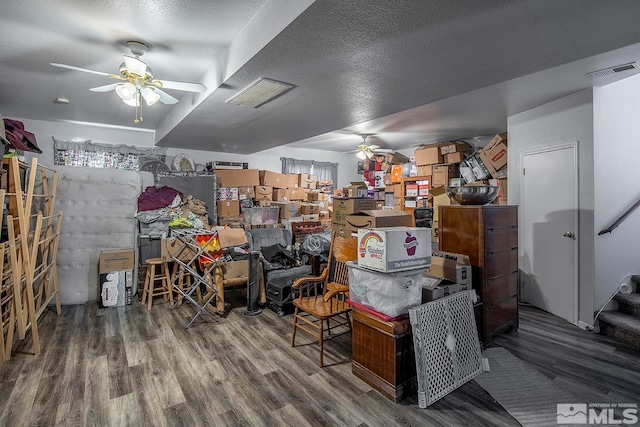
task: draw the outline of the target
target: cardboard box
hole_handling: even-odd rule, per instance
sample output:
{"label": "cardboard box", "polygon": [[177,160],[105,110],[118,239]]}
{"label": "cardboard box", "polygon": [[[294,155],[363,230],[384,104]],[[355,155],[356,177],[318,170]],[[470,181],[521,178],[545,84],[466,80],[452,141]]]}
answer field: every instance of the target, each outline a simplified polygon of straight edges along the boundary
{"label": "cardboard box", "polygon": [[423,165],[421,166],[417,166],[417,176],[432,176],[432,165]]}
{"label": "cardboard box", "polygon": [[469,151],[472,149],[471,145],[465,142],[447,142],[440,146],[440,153],[443,155],[454,153],[465,152]]}
{"label": "cardboard box", "polygon": [[99,259],[99,276],[101,303],[103,307],[118,306],[122,306],[131,304],[132,298],[133,272],[135,265],[135,254],[134,249],[127,249],[125,250],[115,250],[101,251]]}
{"label": "cardboard box", "polygon": [[344,188],[345,196],[352,198],[364,198],[368,196],[368,186],[363,182],[359,182],[351,182],[350,185]]}
{"label": "cardboard box", "polygon": [[389,228],[358,229],[358,265],[373,270],[384,272],[402,271],[428,267],[431,263],[431,244],[430,240],[431,230],[427,228],[403,227],[393,227]]}
{"label": "cardboard box", "polygon": [[448,186],[449,182],[451,178],[459,177],[459,170],[457,166],[453,165],[440,164],[433,166],[432,184],[434,187],[443,186]]}
{"label": "cardboard box", "polygon": [[430,187],[430,184],[419,184],[418,187],[418,196],[428,196]]}
{"label": "cardboard box", "polygon": [[387,153],[385,157],[385,159],[386,163],[390,164],[394,164],[403,163],[409,162],[410,158],[398,152],[394,152],[392,153]]}
{"label": "cardboard box", "polygon": [[320,180],[315,184],[320,187],[332,187],[333,185],[333,181],[331,180]]}
{"label": "cardboard box", "polygon": [[409,184],[405,184],[405,197],[417,197],[418,195],[418,184],[411,183]]}
{"label": "cardboard box", "polygon": [[288,191],[288,199],[291,200],[300,200],[298,201],[306,200],[306,194],[305,190],[307,191],[309,190],[298,187],[294,187],[296,188],[289,188]]}
{"label": "cardboard box", "polygon": [[230,187],[253,186],[259,184],[259,174],[257,169],[216,169],[215,171],[217,187]]}
{"label": "cardboard box", "polygon": [[217,217],[225,217],[236,216],[240,214],[240,205],[238,200],[233,201],[227,200],[229,201],[217,201]]}
{"label": "cardboard box", "polygon": [[271,206],[279,207],[280,209],[279,215],[280,219],[289,219],[293,217],[299,217],[301,214],[300,209],[301,211],[301,202],[297,201],[274,201]]}
{"label": "cardboard box", "polygon": [[439,164],[443,163],[443,157],[440,151],[440,144],[435,144],[416,149],[414,153],[415,163],[417,166]]}
{"label": "cardboard box", "polygon": [[288,183],[287,187],[290,188],[295,188],[299,187],[300,174],[287,174],[288,179]]}
{"label": "cardboard box", "polygon": [[127,270],[125,271],[114,271],[100,274],[99,278],[101,293],[101,302],[103,307],[119,306],[130,305],[132,302],[133,270]]}
{"label": "cardboard box", "polygon": [[434,209],[433,214],[433,221],[439,221],[439,211],[438,206],[448,205],[452,204],[450,199],[446,192],[445,187],[441,186],[439,187],[435,187],[430,190],[430,193],[432,197],[433,209]]}
{"label": "cardboard box", "polygon": [[301,213],[302,215],[306,215],[319,214],[320,210],[320,206],[318,204],[308,203],[302,203],[301,206]]}
{"label": "cardboard box", "polygon": [[497,198],[494,200],[494,204],[504,205],[508,205],[508,195],[507,190],[508,182],[506,178],[501,179],[490,179],[488,185],[501,187],[500,188]]}
{"label": "cardboard box", "polygon": [[288,201],[289,193],[290,192],[286,189],[274,188],[273,191],[272,197],[272,201]]}
{"label": "cardboard box", "polygon": [[302,221],[309,222],[313,222],[321,220],[319,214],[303,214],[302,217]]}
{"label": "cardboard box", "polygon": [[499,133],[480,151],[486,155],[486,157],[494,169],[499,170],[506,166],[507,162],[507,133]]}
{"label": "cardboard box", "polygon": [[218,240],[222,249],[236,246],[240,246],[248,243],[247,237],[245,232],[243,229],[235,228],[225,228],[217,230]]}
{"label": "cardboard box", "polygon": [[444,252],[440,252],[433,255],[431,261],[431,265],[428,270],[428,276],[443,278],[454,283],[471,285],[471,267],[469,257],[467,255]]}
{"label": "cardboard box", "polygon": [[240,186],[242,187],[238,187],[238,198],[239,200],[243,200],[254,199],[255,195],[254,186]]}
{"label": "cardboard box", "polygon": [[238,187],[220,187],[222,188],[217,188],[216,193],[217,200],[238,200],[239,198],[239,192]]}
{"label": "cardboard box", "polygon": [[467,152],[458,152],[454,153],[444,154],[444,163],[447,164],[456,164],[462,162],[466,157]]}
{"label": "cardboard box", "polygon": [[339,199],[335,197],[333,204],[333,223],[342,224],[342,225],[346,224],[346,216],[365,210],[372,210],[376,209],[376,202],[374,199],[364,198]]}
{"label": "cardboard box", "polygon": [[104,273],[133,270],[135,265],[135,253],[134,249],[120,249],[118,250],[108,250],[100,252],[99,263],[99,272],[100,274]]}
{"label": "cardboard box", "polygon": [[307,200],[310,201],[327,201],[329,200],[329,196],[328,194],[314,191],[310,191],[307,196]]}
{"label": "cardboard box", "polygon": [[433,289],[423,288],[422,295],[422,303],[433,301],[459,292],[471,289],[470,285],[467,284],[465,285],[454,283],[441,283]]}
{"label": "cardboard box", "polygon": [[383,228],[401,226],[408,227],[412,227],[412,215],[404,211],[400,210],[377,209],[375,210],[365,210],[358,213],[347,215],[345,222],[345,229],[349,232],[354,232],[360,229]]}
{"label": "cardboard box", "polygon": [[479,153],[478,151],[478,156],[484,167],[489,173],[489,175],[493,178],[499,178],[499,172],[500,171],[496,170],[488,156],[488,155],[481,151]]}
{"label": "cardboard box", "polygon": [[313,175],[305,174],[300,174],[299,180],[299,184],[298,185],[303,188],[312,189],[316,189],[317,180],[317,176]]}
{"label": "cardboard box", "polygon": [[249,260],[240,260],[238,261],[233,261],[222,264],[223,279],[239,278],[244,277],[248,278],[249,274]]}
{"label": "cardboard box", "polygon": [[275,189],[286,189],[288,185],[289,180],[288,176],[283,174],[265,170],[259,170],[260,181],[260,185],[273,187]]}
{"label": "cardboard box", "polygon": [[254,189],[255,195],[255,199],[258,200],[264,200],[271,201],[273,196],[273,188],[268,186],[255,186]]}

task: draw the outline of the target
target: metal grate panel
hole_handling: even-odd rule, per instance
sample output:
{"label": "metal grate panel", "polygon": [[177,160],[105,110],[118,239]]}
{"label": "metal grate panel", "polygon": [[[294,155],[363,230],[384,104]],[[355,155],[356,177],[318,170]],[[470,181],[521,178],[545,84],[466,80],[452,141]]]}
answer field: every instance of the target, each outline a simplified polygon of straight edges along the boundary
{"label": "metal grate panel", "polygon": [[472,302],[476,300],[475,290],[460,292],[409,310],[413,334],[418,386],[418,402],[420,408],[425,408],[483,372],[480,342],[478,338]]}

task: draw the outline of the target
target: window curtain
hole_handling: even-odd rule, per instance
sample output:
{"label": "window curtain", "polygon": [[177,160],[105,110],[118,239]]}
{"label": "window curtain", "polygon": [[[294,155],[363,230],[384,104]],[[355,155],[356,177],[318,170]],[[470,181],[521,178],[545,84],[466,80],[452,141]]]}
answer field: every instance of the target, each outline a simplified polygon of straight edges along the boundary
{"label": "window curtain", "polygon": [[166,148],[154,147],[150,148],[131,146],[122,144],[118,145],[94,143],[90,140],[84,141],[73,141],[61,140],[53,137],[54,143],[54,165],[124,169],[138,171],[147,163],[160,161],[164,164],[166,157]]}
{"label": "window curtain", "polygon": [[319,181],[332,180],[335,186],[338,179],[338,163],[322,162],[281,157],[282,167],[282,173],[287,174],[305,173],[315,175]]}

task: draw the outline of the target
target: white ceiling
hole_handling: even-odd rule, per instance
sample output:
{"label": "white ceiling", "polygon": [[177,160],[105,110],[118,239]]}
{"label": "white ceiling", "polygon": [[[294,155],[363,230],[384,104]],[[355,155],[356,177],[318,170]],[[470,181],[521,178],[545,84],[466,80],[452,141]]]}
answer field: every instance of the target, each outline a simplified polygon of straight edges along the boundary
{"label": "white ceiling", "polygon": [[[130,54],[124,42],[139,39],[152,47],[142,58],[160,79],[203,82],[209,89],[205,94],[195,95],[166,90],[181,100],[176,106],[156,105],[143,109],[142,128],[155,129],[157,145],[214,151],[250,153],[285,144],[339,151],[352,149],[362,140],[355,133],[376,133],[369,141],[396,150],[417,144],[484,135],[506,130],[506,117],[570,93],[631,75],[633,71],[595,81],[584,76],[587,72],[640,59],[640,2],[633,0],[482,0],[405,0],[401,1],[329,0],[202,0],[185,2],[176,0],[87,2],[79,0],[46,1],[4,0],[0,6],[0,113],[7,117],[99,123],[111,126],[133,126],[134,111],[112,93],[94,93],[87,89],[109,83],[106,77],[55,68],[48,63],[57,62],[116,74],[123,54]],[[262,76],[294,84],[295,89],[257,109],[228,104],[223,101]],[[70,98],[70,105],[54,104],[56,97]]]}

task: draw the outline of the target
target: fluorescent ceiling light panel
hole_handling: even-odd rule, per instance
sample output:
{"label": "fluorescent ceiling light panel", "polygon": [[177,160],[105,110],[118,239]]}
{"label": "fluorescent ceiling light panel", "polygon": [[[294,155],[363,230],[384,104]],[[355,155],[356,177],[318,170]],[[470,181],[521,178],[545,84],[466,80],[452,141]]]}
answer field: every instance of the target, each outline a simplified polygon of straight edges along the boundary
{"label": "fluorescent ceiling light panel", "polygon": [[288,91],[294,87],[294,85],[266,78],[261,78],[230,98],[225,102],[228,103],[256,108],[274,99]]}

